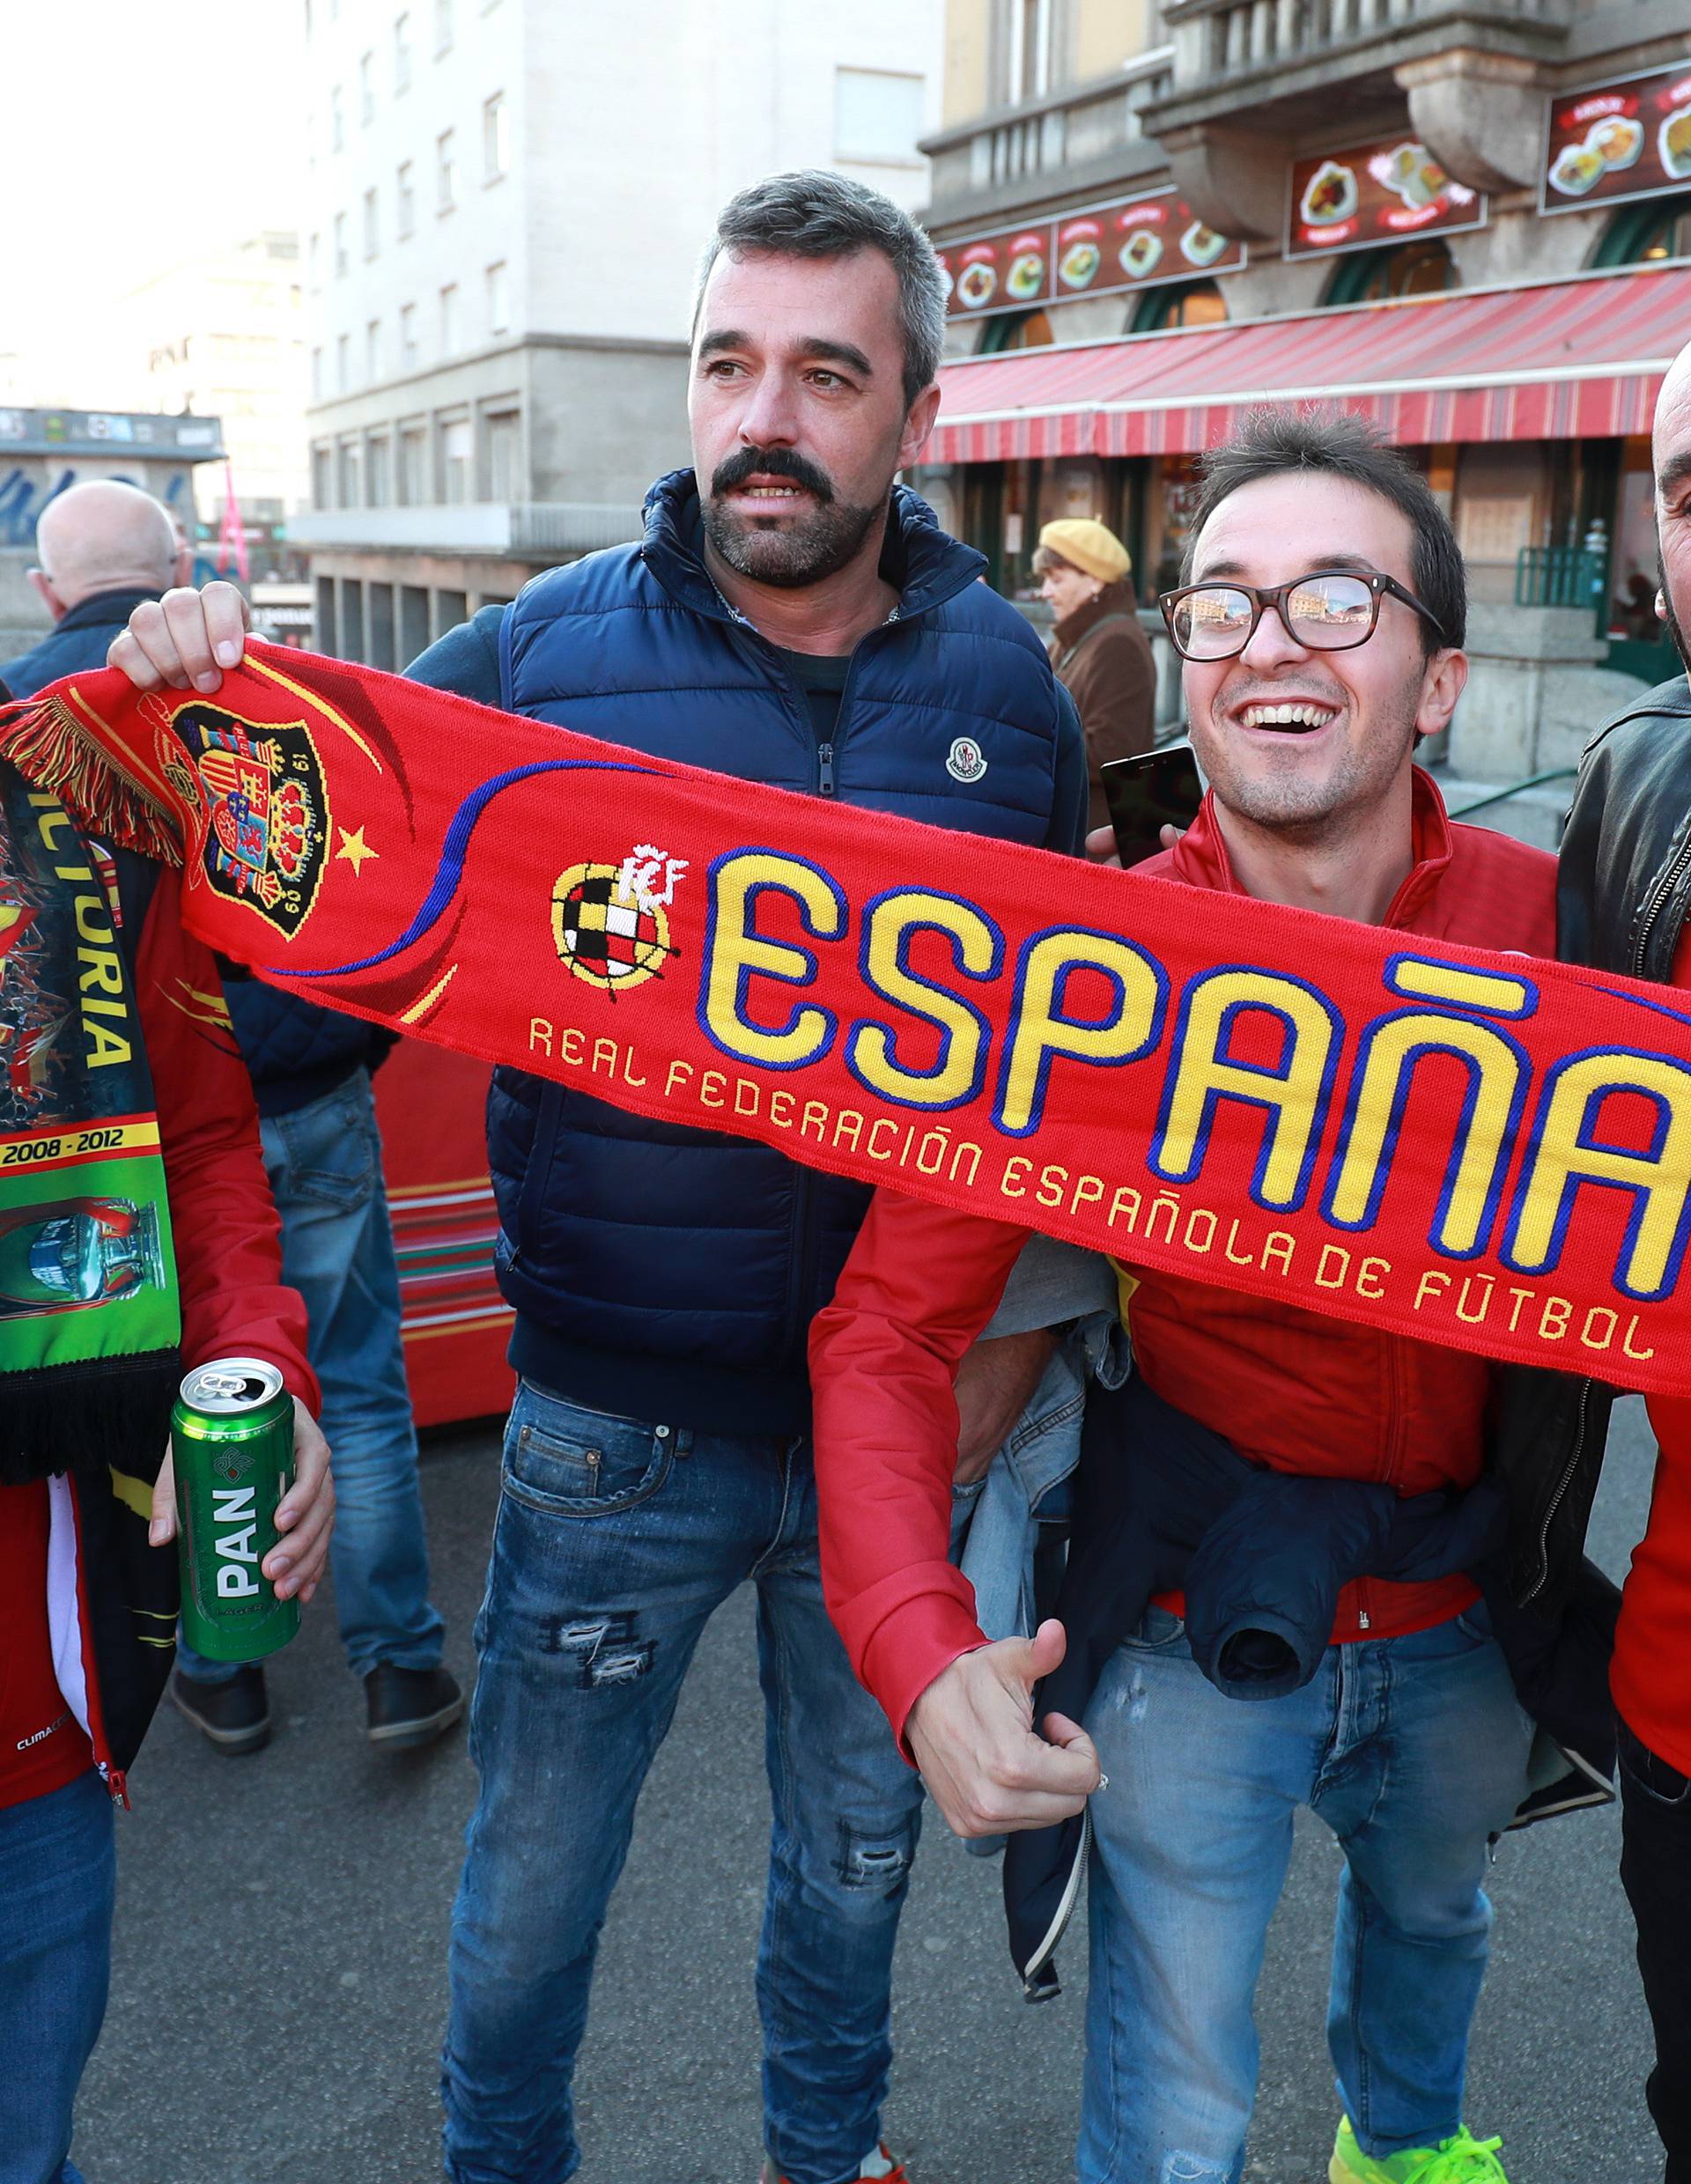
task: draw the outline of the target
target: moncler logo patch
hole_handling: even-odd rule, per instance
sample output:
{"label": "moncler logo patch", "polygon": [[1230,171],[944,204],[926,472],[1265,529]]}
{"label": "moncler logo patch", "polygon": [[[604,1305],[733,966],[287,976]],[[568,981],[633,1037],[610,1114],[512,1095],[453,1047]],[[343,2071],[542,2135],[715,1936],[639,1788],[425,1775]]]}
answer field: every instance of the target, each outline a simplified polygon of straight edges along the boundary
{"label": "moncler logo patch", "polygon": [[983,778],[987,770],[987,763],[978,744],[969,737],[960,737],[953,742],[946,763],[946,771],[960,783],[971,784]]}

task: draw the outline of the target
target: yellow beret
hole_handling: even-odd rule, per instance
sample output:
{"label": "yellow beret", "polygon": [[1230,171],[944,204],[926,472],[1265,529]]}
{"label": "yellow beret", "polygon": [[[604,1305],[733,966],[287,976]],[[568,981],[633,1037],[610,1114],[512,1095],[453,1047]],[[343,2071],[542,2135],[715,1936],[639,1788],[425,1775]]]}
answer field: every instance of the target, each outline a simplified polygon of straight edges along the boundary
{"label": "yellow beret", "polygon": [[1041,530],[1038,542],[1087,574],[1108,585],[1126,576],[1132,568],[1131,557],[1123,544],[1105,525],[1090,518],[1050,521]]}

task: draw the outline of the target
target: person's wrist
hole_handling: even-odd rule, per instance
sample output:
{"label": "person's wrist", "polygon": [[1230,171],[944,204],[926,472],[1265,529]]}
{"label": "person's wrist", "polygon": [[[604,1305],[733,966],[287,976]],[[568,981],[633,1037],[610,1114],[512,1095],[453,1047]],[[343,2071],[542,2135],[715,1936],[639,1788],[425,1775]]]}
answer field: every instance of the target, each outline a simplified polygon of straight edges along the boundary
{"label": "person's wrist", "polygon": [[919,1718],[926,1712],[931,1719],[930,1701],[940,1707],[945,1703],[948,1693],[956,1689],[961,1683],[964,1674],[963,1664],[973,1653],[980,1650],[988,1642],[983,1638],[978,1644],[956,1653],[919,1693],[908,1710],[905,1718],[905,1734],[907,1739],[912,1729],[921,1726]]}

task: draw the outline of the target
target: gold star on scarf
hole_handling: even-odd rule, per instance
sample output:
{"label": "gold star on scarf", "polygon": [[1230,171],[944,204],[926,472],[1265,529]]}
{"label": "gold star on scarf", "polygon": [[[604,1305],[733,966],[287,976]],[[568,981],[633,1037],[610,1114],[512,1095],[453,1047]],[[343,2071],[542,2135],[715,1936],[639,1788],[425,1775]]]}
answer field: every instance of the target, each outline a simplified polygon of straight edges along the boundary
{"label": "gold star on scarf", "polygon": [[358,830],[350,832],[343,828],[336,828],[340,837],[340,845],[335,853],[337,860],[344,859],[352,865],[355,874],[358,873],[365,860],[376,858],[380,854],[364,841],[364,830],[361,825]]}

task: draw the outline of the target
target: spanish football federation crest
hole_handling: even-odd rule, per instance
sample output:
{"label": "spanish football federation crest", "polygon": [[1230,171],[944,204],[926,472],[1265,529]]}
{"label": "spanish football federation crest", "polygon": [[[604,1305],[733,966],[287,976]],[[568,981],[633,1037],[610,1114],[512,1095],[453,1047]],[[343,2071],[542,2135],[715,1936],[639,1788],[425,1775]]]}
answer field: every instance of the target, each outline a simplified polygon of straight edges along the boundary
{"label": "spanish football federation crest", "polygon": [[679,952],[670,943],[667,911],[687,864],[642,844],[617,866],[590,863],[573,866],[559,875],[552,893],[552,932],[559,956],[574,976],[616,995],[661,973],[668,961]]}
{"label": "spanish football federation crest", "polygon": [[203,861],[205,876],[217,893],[247,903],[291,939],[312,910],[321,874],[329,823],[321,768],[312,737],[303,722],[259,727],[216,705],[198,703],[176,711],[172,726],[196,755],[191,773],[174,752],[163,761],[172,785],[196,802],[209,820]]}

